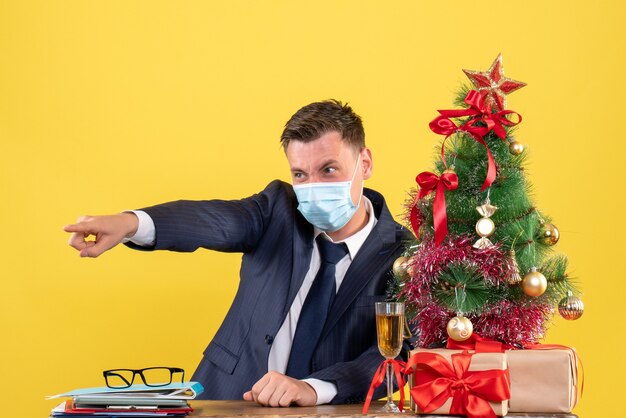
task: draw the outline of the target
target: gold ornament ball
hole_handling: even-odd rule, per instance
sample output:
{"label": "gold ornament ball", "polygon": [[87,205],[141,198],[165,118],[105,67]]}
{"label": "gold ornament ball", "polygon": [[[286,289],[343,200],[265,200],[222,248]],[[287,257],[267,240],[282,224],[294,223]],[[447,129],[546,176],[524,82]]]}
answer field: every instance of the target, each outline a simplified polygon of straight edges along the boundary
{"label": "gold ornament ball", "polygon": [[459,342],[467,340],[472,335],[473,331],[473,325],[469,319],[461,315],[456,316],[449,321],[447,325],[447,333],[450,338],[454,340]]}
{"label": "gold ornament ball", "polygon": [[475,228],[477,234],[482,237],[487,237],[494,233],[495,228],[495,224],[490,218],[484,217],[477,221]]}
{"label": "gold ornament ball", "polygon": [[525,294],[532,297],[537,297],[542,295],[545,291],[547,287],[547,280],[545,276],[541,273],[534,269],[525,275],[522,281],[522,287]]}
{"label": "gold ornament ball", "polygon": [[521,143],[516,141],[512,141],[509,145],[509,150],[511,154],[516,155],[520,155],[524,150],[524,145]]}
{"label": "gold ornament ball", "polygon": [[415,274],[415,265],[413,264],[408,264],[408,266],[406,269],[407,274],[409,277],[413,277]]}
{"label": "gold ornament ball", "polygon": [[408,258],[403,256],[401,256],[396,259],[393,264],[392,271],[393,269],[394,274],[400,277],[405,277],[407,276]]}
{"label": "gold ornament ball", "polygon": [[452,167],[445,169],[447,170],[444,170],[442,174],[456,174],[455,169],[454,171],[454,166],[450,166]]}
{"label": "gold ornament ball", "polygon": [[568,292],[568,295],[559,302],[558,307],[559,314],[566,320],[577,320],[583,315],[584,311],[584,306],[583,301],[573,295],[572,292]]}
{"label": "gold ornament ball", "polygon": [[550,246],[554,245],[559,241],[560,235],[559,231],[554,224],[549,223],[544,225],[541,231],[541,235],[540,240],[543,244],[550,245]]}

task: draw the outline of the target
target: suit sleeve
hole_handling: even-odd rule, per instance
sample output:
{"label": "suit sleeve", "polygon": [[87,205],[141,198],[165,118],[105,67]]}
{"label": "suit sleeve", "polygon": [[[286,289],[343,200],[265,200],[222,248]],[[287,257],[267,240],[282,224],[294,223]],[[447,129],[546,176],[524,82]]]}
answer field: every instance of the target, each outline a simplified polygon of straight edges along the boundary
{"label": "suit sleeve", "polygon": [[272,215],[272,210],[277,199],[286,199],[288,191],[285,183],[273,181],[262,192],[240,200],[214,200],[198,201],[180,200],[141,209],[147,213],[154,221],[156,233],[153,247],[142,248],[130,243],[126,245],[136,249],[159,250],[168,250],[184,252],[192,252],[199,248],[204,248],[226,252],[247,252],[253,249],[262,236]]}

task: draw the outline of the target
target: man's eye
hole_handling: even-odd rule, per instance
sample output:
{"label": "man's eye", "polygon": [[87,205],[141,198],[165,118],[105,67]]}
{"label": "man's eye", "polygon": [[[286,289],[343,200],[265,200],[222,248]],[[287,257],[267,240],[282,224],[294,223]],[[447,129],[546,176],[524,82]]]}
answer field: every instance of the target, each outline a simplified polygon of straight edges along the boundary
{"label": "man's eye", "polygon": [[324,169],[324,173],[331,174],[337,171],[336,170],[334,167],[327,167]]}

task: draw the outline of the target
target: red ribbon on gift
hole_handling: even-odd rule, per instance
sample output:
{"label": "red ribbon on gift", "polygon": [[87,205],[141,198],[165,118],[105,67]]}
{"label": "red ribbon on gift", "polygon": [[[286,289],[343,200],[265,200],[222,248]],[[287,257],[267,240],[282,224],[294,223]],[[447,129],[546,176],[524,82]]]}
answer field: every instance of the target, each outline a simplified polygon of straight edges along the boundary
{"label": "red ribbon on gift", "polygon": [[503,353],[506,348],[511,348],[498,341],[497,341],[482,337],[478,334],[474,332],[467,340],[459,342],[449,338],[446,345],[446,349],[473,350],[479,353]]}
{"label": "red ribbon on gift", "polygon": [[441,407],[451,397],[452,402],[449,414],[454,415],[465,415],[469,418],[495,418],[496,416],[488,402],[501,402],[510,398],[510,383],[508,370],[497,370],[469,371],[472,355],[467,352],[453,354],[451,364],[441,355],[428,352],[420,352],[413,355],[407,363],[406,373],[411,374],[415,366],[414,386],[410,389],[411,395],[421,411],[427,413],[432,412]]}
{"label": "red ribbon on gift", "polygon": [[[483,191],[491,185],[496,177],[496,170],[495,161],[491,152],[484,139],[485,135],[492,131],[504,141],[506,137],[506,131],[503,126],[514,126],[518,124],[522,121],[522,117],[516,112],[509,110],[504,110],[493,114],[490,107],[484,104],[484,100],[480,93],[474,90],[470,90],[467,95],[464,102],[470,107],[466,109],[450,110],[437,110],[441,115],[430,122],[429,126],[433,132],[447,136],[442,143],[441,152],[442,159],[445,165],[444,145],[447,138],[453,134],[459,132],[466,132],[485,148],[488,158],[488,167],[486,177],[480,191]],[[452,119],[467,116],[472,117],[462,125],[458,127]],[[505,115],[514,114],[518,116],[518,122],[510,121]],[[485,126],[478,125],[478,122],[483,122]]]}
{"label": "red ribbon on gift", "polygon": [[391,364],[393,368],[400,394],[400,399],[398,407],[401,412],[403,411],[404,403],[404,391],[405,381],[403,376],[403,372],[407,366],[405,362],[393,359],[387,359],[380,365],[374,375],[363,407],[362,413],[367,414],[375,389],[381,385],[385,379],[387,366]]}
{"label": "red ribbon on gift", "polygon": [[[445,197],[445,190],[455,190],[458,186],[458,178],[455,172],[444,172],[440,177],[431,172],[423,172],[417,175],[416,180],[420,188],[416,200],[422,199],[435,190],[435,196],[433,204],[433,219],[435,234],[435,245],[438,247],[448,233],[447,224],[447,217]],[[410,218],[412,226],[416,235],[419,236],[419,223],[417,215],[417,204],[414,204],[411,210]]]}

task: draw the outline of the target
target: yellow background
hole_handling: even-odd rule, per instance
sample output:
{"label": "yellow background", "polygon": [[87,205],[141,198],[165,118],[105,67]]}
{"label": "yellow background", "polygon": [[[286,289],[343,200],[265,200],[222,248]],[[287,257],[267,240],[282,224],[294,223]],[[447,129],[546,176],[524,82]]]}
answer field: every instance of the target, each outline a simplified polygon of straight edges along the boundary
{"label": "yellow background", "polygon": [[622,318],[625,293],[623,266],[623,154],[625,5],[620,1],[534,1],[530,2],[454,1],[314,1],[22,1],[0,2],[0,278],[0,389],[3,409],[21,410],[24,417],[45,417],[57,401],[45,401],[43,396],[81,387],[102,384],[101,371],[106,368],[172,365],[184,367],[191,374],[228,307],[236,289],[240,255],[199,251],[195,254],[141,253],[120,247],[97,259],[82,259],[67,245],[62,226],[85,214],[104,214],[176,199],[240,198],[258,191],[274,178],[288,179],[288,168],[278,141],[284,122],[303,104],[332,97],[350,102],[363,118],[369,147],[374,151],[375,173],[368,186],[384,192],[393,215],[402,213],[402,203],[418,172],[432,168],[434,148],[440,139],[427,128],[437,109],[450,108],[456,87],[467,80],[460,69],[486,70],[499,51],[503,53],[506,75],[529,84],[509,97],[509,107],[524,115],[517,137],[530,151],[528,170],[538,207],[554,219],[563,236],[556,249],[570,257],[570,270],[585,293],[586,314],[576,323],[556,318],[546,341],[575,346],[583,357],[586,374],[585,396],[575,412],[587,418],[620,414],[624,366]]}

